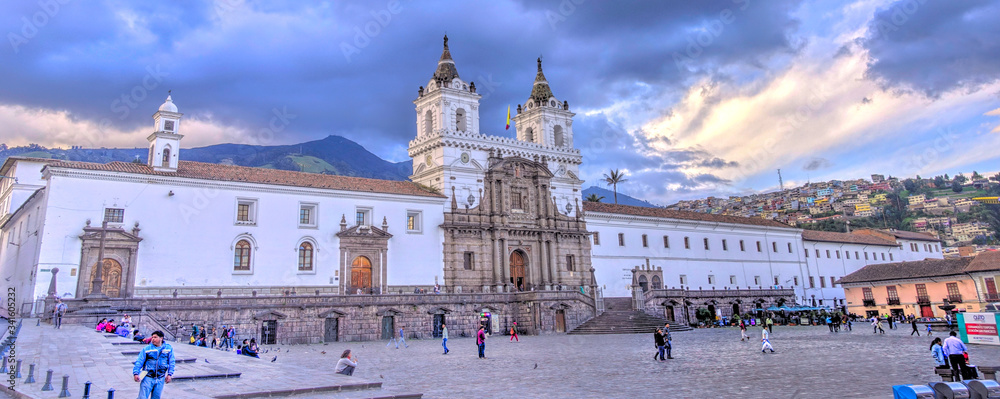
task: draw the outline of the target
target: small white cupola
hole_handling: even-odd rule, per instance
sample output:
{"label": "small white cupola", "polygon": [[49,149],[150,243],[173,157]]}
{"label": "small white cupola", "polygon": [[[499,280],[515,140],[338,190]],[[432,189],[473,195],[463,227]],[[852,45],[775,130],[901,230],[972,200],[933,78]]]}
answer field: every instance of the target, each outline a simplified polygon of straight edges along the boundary
{"label": "small white cupola", "polygon": [[155,170],[163,172],[175,172],[178,166],[180,146],[180,141],[183,137],[179,133],[179,123],[183,114],[179,112],[168,91],[168,97],[153,116],[154,122],[154,132],[147,137],[149,144],[149,155],[147,164]]}
{"label": "small white cupola", "polygon": [[575,114],[569,111],[569,104],[565,101],[561,102],[554,96],[542,69],[542,61],[540,56],[537,60],[537,71],[530,95],[523,107],[519,103],[516,116],[512,118],[515,123],[517,140],[535,143],[545,146],[570,149],[574,147],[573,140],[572,121]]}

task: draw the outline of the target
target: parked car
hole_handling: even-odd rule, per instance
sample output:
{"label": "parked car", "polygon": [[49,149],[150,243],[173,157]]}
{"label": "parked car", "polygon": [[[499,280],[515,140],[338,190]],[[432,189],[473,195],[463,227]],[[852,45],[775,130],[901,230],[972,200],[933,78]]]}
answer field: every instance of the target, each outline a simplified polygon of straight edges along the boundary
{"label": "parked car", "polygon": [[996,302],[994,303],[989,303],[985,306],[984,311],[987,312],[1000,312],[1000,302]]}

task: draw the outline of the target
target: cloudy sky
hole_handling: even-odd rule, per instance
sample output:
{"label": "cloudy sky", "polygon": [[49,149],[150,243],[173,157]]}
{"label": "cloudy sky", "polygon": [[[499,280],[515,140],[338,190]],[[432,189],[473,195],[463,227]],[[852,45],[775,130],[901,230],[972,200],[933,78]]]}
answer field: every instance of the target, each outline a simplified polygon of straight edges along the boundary
{"label": "cloudy sky", "polygon": [[584,155],[583,178],[595,185],[609,168],[625,169],[630,178],[620,191],[665,205],[678,200],[773,190],[778,186],[776,170],[780,168],[787,186],[811,181],[863,177],[876,173],[901,176],[1000,171],[1000,2],[971,0],[843,1],[748,0],[616,2],[588,0],[459,2],[401,1],[272,2],[241,0],[151,2],[44,0],[0,3],[0,77],[0,143],[12,145],[143,147],[152,124],[150,117],[170,89],[184,117],[185,147],[231,142],[268,145],[303,142],[335,134],[355,140],[386,160],[405,161],[407,143],[416,133],[412,100],[434,71],[445,32],[461,78],[474,81],[483,97],[480,110],[484,134],[514,136],[504,129],[506,106],[524,103],[529,94],[540,54],[553,92],[576,112],[575,143]]}

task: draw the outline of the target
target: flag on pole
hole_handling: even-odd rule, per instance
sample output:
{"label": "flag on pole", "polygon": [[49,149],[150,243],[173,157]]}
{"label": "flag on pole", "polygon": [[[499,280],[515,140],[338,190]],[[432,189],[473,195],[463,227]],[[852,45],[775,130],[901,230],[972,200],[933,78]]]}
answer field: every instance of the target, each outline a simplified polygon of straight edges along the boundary
{"label": "flag on pole", "polygon": [[510,124],[510,106],[508,105],[507,115],[506,124],[505,130],[509,130]]}

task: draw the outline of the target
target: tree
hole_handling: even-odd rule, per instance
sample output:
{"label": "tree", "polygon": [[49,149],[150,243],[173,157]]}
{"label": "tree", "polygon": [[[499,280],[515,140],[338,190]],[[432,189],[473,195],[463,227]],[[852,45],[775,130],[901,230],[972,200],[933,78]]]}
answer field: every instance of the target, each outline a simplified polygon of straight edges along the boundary
{"label": "tree", "polygon": [[599,196],[596,194],[592,193],[585,198],[585,201],[592,202],[602,202],[600,201],[606,197],[603,196]]}
{"label": "tree", "polygon": [[936,187],[940,189],[941,188],[946,187],[947,183],[944,177],[942,176],[936,176],[934,179],[934,183]]}
{"label": "tree", "polygon": [[978,171],[973,171],[972,178],[975,182],[975,180],[979,180],[983,178],[984,177],[977,172]]}
{"label": "tree", "polygon": [[968,179],[961,173],[960,173],[954,177],[953,181],[957,181],[960,184],[964,184]]}
{"label": "tree", "polygon": [[997,174],[988,179],[996,182],[1000,182],[1000,173],[997,173]]}
{"label": "tree", "polygon": [[618,204],[617,197],[617,184],[626,182],[627,180],[626,176],[624,172],[620,172],[618,169],[610,170],[610,174],[604,174],[605,182],[613,187],[614,193],[614,198],[615,204]]}
{"label": "tree", "polygon": [[952,191],[956,193],[960,193],[964,190],[961,184],[958,180],[957,178],[953,181],[952,186]]}

